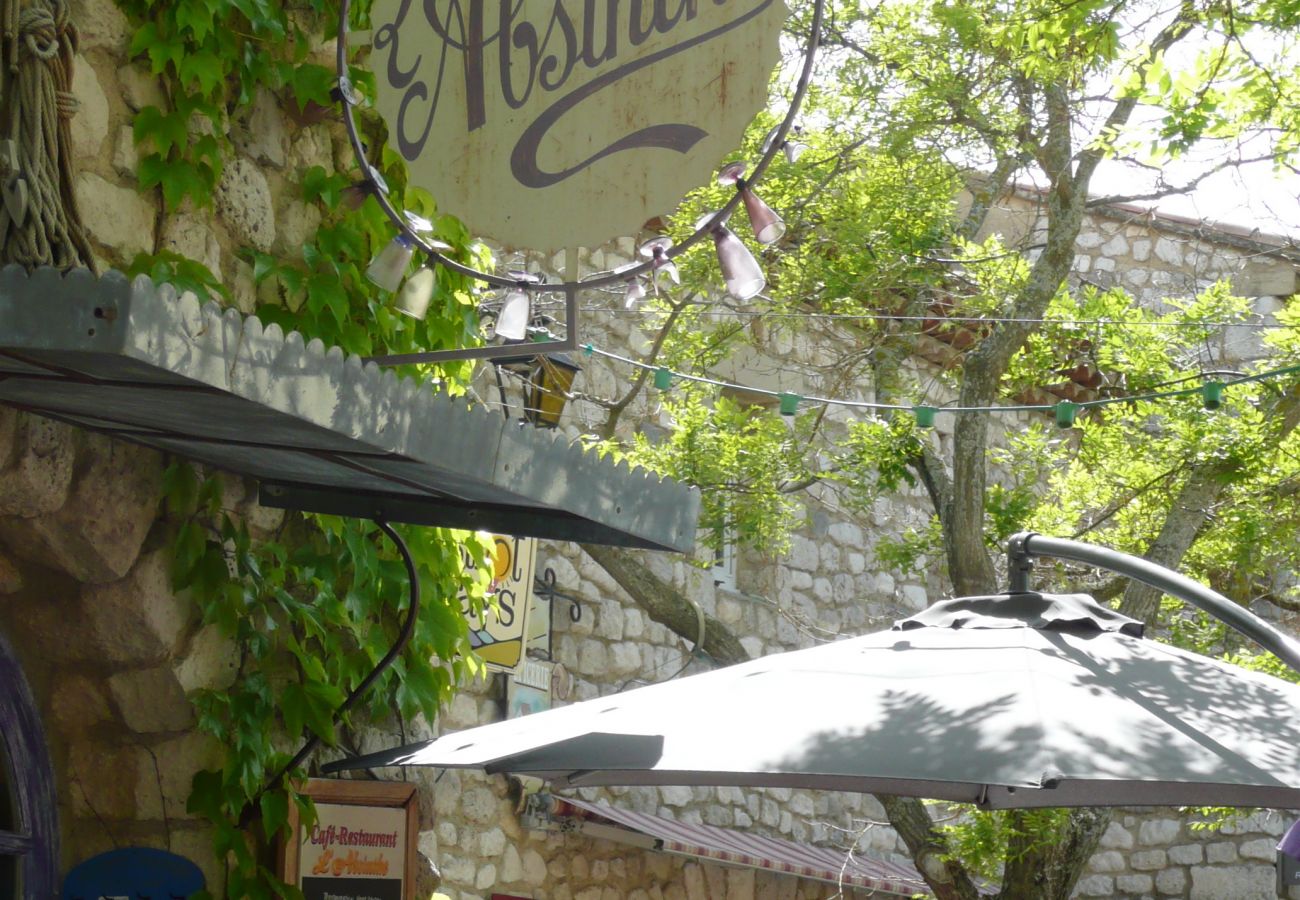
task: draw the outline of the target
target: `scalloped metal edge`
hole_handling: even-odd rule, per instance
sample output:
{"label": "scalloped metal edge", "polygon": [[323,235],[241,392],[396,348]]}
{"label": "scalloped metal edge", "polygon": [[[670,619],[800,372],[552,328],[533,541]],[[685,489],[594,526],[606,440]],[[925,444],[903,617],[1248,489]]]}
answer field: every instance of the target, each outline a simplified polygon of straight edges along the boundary
{"label": "scalloped metal edge", "polygon": [[[60,340],[77,341],[71,349],[110,349],[374,447],[377,439],[385,450],[433,465],[454,457],[462,470],[537,507],[555,506],[571,512],[574,498],[588,495],[614,516],[606,524],[632,534],[643,534],[657,509],[686,506],[691,532],[670,542],[680,549],[689,549],[699,505],[699,491],[624,460],[607,461],[556,432],[516,427],[487,408],[437,391],[429,381],[407,378],[294,331],[284,333],[279,326],[210,302],[201,304],[194,295],[143,275],[130,279],[114,270],[97,277],[82,268],[65,273],[46,267],[30,273],[18,265],[0,268],[0,295],[40,295],[43,303],[73,307],[105,296],[119,304],[116,317],[102,318],[102,333],[90,338],[69,328],[57,329]],[[455,416],[455,444],[446,443],[448,415]],[[649,502],[649,492],[676,494]],[[430,448],[441,448],[436,459],[430,459]],[[539,482],[537,471],[553,475]]]}

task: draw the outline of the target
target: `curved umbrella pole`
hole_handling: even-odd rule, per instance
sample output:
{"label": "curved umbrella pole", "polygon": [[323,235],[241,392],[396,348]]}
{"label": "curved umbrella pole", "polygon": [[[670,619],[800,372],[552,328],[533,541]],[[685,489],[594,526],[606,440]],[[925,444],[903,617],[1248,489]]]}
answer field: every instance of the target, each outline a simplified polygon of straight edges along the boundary
{"label": "curved umbrella pole", "polygon": [[[1009,593],[1021,593],[1029,591],[1029,578],[1035,555],[1080,562],[1097,566],[1145,583],[1196,606],[1252,640],[1279,658],[1296,672],[1300,672],[1300,645],[1254,614],[1215,591],[1170,569],[1141,558],[1106,548],[1073,540],[1047,537],[1033,532],[1022,532],[1011,536],[1007,546]],[[1293,823],[1279,843],[1278,850],[1300,860],[1300,819]]]}
{"label": "curved umbrella pole", "polygon": [[1009,539],[1007,549],[1010,593],[1023,593],[1029,591],[1029,575],[1032,570],[1034,557],[1041,556],[1091,564],[1142,582],[1192,604],[1244,635],[1275,655],[1296,672],[1300,674],[1300,645],[1251,612],[1219,593],[1172,570],[1138,557],[1095,545],[1073,540],[1048,537],[1032,532],[1020,532]]}

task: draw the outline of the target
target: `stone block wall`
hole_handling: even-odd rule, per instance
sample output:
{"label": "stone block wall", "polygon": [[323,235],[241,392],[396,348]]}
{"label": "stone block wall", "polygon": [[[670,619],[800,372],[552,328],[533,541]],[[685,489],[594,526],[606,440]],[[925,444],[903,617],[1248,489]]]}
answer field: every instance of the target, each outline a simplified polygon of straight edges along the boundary
{"label": "stone block wall", "polygon": [[[1078,897],[1173,897],[1194,900],[1271,900],[1276,897],[1275,846],[1293,818],[1276,811],[1258,811],[1220,822],[1209,822],[1195,815],[1180,815],[1178,810],[1119,809],[1077,888]],[[1300,896],[1300,889],[1292,889],[1289,896]]]}
{"label": "stone block wall", "polygon": [[[215,630],[200,628],[190,604],[170,591],[165,544],[156,528],[163,460],[151,452],[0,408],[0,626],[19,651],[42,708],[58,778],[67,866],[117,844],[167,847],[200,863],[217,892],[224,882],[204,829],[184,811],[191,776],[219,758],[216,743],[196,733],[187,693],[231,683],[238,660]],[[188,209],[164,216],[158,196],[136,190],[133,112],[161,100],[161,88],[143,64],[128,59],[129,26],[112,0],[72,0],[82,39],[73,89],[81,109],[72,122],[78,201],[101,267],[125,267],[137,253],[170,250],[203,262],[230,289],[233,302],[246,313],[260,302],[294,302],[268,283],[258,290],[240,248],[296,255],[317,224],[317,212],[297,199],[296,180],[312,165],[350,170],[352,156],[338,127],[289,125],[277,98],[265,92],[230,133],[237,153],[228,160],[213,210]],[[557,900],[627,898],[806,898],[831,896],[835,888],[782,876],[728,869],[601,841],[522,830],[505,779],[483,775],[421,772],[421,849],[438,862],[452,900],[476,900],[498,890]],[[938,560],[923,561],[919,572],[892,572],[874,557],[878,537],[925,525],[928,505],[918,490],[888,499],[860,519],[842,513],[829,490],[813,489],[807,498],[806,527],[783,559],[741,556],[737,591],[716,588],[708,570],[661,554],[646,561],[741,636],[751,655],[794,649],[829,638],[874,630],[939,598],[944,590]],[[1169,811],[1120,814],[1079,892],[1088,896],[1246,897],[1272,877],[1264,844],[1283,826],[1280,816],[1193,834],[1184,819]],[[696,669],[686,643],[646,617],[578,547],[552,544],[542,553],[561,589],[582,599],[582,619],[555,616],[554,656],[574,673],[577,700]],[[873,797],[780,790],[640,788],[581,792],[654,815],[821,842],[905,862],[907,856]],[[1152,230],[1144,224],[1094,217],[1079,244],[1079,277],[1116,280],[1150,301],[1224,275],[1247,273],[1263,298],[1285,289],[1289,267],[1260,269],[1241,247]],[[760,354],[806,367],[776,389],[834,393],[825,368],[854,340],[851,333],[816,341],[778,328],[761,335]],[[621,300],[610,296],[607,314],[584,314],[584,336],[615,352],[643,352],[650,340],[638,317],[620,314]],[[417,722],[414,738],[499,718],[502,705],[491,684],[474,684],[457,697],[435,728]],[[583,361],[582,391],[611,396],[633,373],[596,356]],[[620,432],[671,427],[648,390],[624,416]],[[626,240],[583,256],[588,270],[607,270],[631,258],[635,247]],[[575,403],[567,430],[572,437],[597,421],[597,412]],[[226,497],[240,515],[263,516],[235,482]],[[941,416],[930,438],[941,453],[948,449],[949,423]],[[760,360],[728,377],[756,385],[764,370]],[[364,739],[368,750],[394,744],[396,736],[378,728]]]}
{"label": "stone block wall", "polygon": [[218,759],[216,742],[195,733],[186,685],[217,683],[223,672],[232,675],[235,659],[229,647],[211,648],[188,603],[170,590],[169,554],[148,539],[161,495],[162,460],[154,453],[1,408],[0,504],[6,507],[0,523],[0,625],[16,649],[39,702],[56,774],[66,866],[115,846],[138,844],[166,847],[202,862],[210,878],[218,877],[206,831],[186,818],[185,805],[193,773]]}

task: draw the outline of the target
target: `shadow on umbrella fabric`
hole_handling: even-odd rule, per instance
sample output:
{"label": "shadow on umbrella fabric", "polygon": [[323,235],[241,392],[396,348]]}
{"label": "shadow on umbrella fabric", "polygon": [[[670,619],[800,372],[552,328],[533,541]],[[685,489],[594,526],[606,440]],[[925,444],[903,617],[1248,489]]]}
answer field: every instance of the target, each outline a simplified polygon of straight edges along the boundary
{"label": "shadow on umbrella fabric", "polygon": [[539,775],[557,785],[716,785],[795,787],[895,794],[977,803],[990,808],[1174,804],[1300,807],[1300,687],[1140,637],[1142,626],[1085,596],[1023,593],[945,601],[887,631],[788,653],[444,736],[432,742],[331,764],[327,769],[417,764]]}

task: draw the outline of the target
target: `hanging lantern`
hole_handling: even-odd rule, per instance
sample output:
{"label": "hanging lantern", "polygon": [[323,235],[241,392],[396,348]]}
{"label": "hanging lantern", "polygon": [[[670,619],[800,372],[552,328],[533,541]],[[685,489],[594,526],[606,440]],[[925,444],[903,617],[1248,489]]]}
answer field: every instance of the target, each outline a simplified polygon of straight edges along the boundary
{"label": "hanging lantern", "polygon": [[1203,384],[1201,390],[1203,407],[1208,410],[1216,410],[1222,407],[1225,384],[1217,381],[1211,381]]}
{"label": "hanging lantern", "polygon": [[1053,407],[1056,423],[1059,428],[1065,429],[1073,426],[1079,409],[1079,405],[1069,401],[1061,401]]}
{"label": "hanging lantern", "polygon": [[916,424],[919,428],[926,429],[933,427],[935,422],[936,408],[928,406],[917,406],[912,409]]}
{"label": "hanging lantern", "polygon": [[[628,310],[635,309],[646,296],[646,288],[636,276],[630,276],[625,279],[624,308]],[[617,274],[622,274],[638,267],[636,262],[618,267],[613,271]]]}
{"label": "hanging lantern", "polygon": [[532,319],[532,306],[530,293],[526,285],[540,283],[541,277],[526,272],[518,271],[510,271],[508,276],[518,283],[507,290],[497,317],[494,330],[495,336],[508,342],[524,340],[527,336],[528,327]]}
{"label": "hanging lantern", "polygon": [[406,280],[399,293],[394,307],[400,312],[418,320],[424,320],[433,295],[435,286],[435,274],[433,268],[427,266],[422,268]]}
{"label": "hanging lantern", "polygon": [[[808,145],[797,139],[804,132],[801,126],[796,125],[791,128],[787,137],[779,146],[786,158],[788,163],[792,164],[796,163],[807,149]],[[760,152],[765,156],[771,147],[780,126],[770,130],[765,138]]]}
{"label": "hanging lantern", "polygon": [[523,419],[537,427],[554,428],[558,426],[567,403],[568,396],[577,374],[583,368],[565,354],[555,353],[537,356],[506,357],[494,360],[497,376],[497,384],[503,408],[508,411],[507,391],[499,373],[503,370],[525,380]]}

